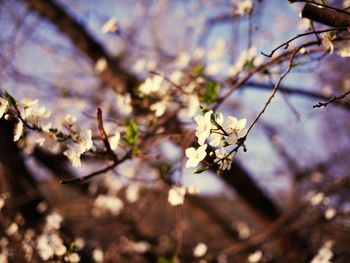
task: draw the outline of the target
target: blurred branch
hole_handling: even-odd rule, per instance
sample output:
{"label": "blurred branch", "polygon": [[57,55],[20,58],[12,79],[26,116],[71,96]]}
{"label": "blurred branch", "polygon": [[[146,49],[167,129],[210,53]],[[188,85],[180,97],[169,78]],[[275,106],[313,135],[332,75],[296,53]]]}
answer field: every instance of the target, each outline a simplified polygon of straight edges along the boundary
{"label": "blurred branch", "polygon": [[319,4],[314,5],[314,4],[307,3],[304,7],[301,14],[303,18],[307,18],[313,21],[315,21],[329,26],[338,27],[350,27],[350,13],[346,12],[346,11],[333,8],[327,6],[324,8],[318,8]]}
{"label": "blurred branch", "polygon": [[[279,90],[285,93],[285,94],[301,96],[317,99],[327,100],[327,101],[332,99],[335,97],[329,97],[316,92],[304,90],[299,88],[285,86],[281,86],[280,85]],[[272,89],[270,85],[269,84],[254,82],[248,82],[243,86],[246,88],[255,88],[259,90],[270,90]],[[336,105],[344,108],[348,110],[350,110],[350,103],[341,101],[335,99],[331,101]]]}
{"label": "blurred branch", "polygon": [[101,74],[101,78],[104,83],[122,92],[130,88],[134,87],[137,82],[136,78],[123,69],[120,65],[120,58],[117,57],[113,58],[105,51],[101,44],[97,42],[93,36],[85,29],[83,25],[78,22],[71,16],[60,6],[51,0],[21,0],[28,5],[28,7],[34,11],[40,16],[48,20],[59,29],[62,33],[68,37],[77,48],[91,59],[94,64],[100,59],[103,58],[107,60],[107,67]]}

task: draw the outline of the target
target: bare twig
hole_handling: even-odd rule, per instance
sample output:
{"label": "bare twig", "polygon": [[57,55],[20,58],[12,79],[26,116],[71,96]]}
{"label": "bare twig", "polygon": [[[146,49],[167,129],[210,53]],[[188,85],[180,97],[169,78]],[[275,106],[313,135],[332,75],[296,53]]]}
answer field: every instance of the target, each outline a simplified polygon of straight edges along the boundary
{"label": "bare twig", "polygon": [[350,90],[348,91],[343,94],[339,96],[334,96],[327,101],[325,102],[320,102],[317,104],[312,107],[314,108],[318,108],[325,107],[330,103],[336,101],[338,101],[344,98],[348,95],[350,94]]}
{"label": "bare twig", "polygon": [[279,49],[283,47],[286,49],[288,48],[290,43],[295,40],[301,37],[313,34],[317,34],[334,31],[343,31],[347,30],[347,27],[335,27],[337,28],[333,28],[316,31],[307,32],[305,33],[299,34],[283,43],[274,49],[268,54],[261,52],[261,54],[267,57],[272,57],[275,52]]}
{"label": "bare twig", "polygon": [[299,50],[299,48],[297,49],[295,49],[290,59],[289,64],[285,72],[284,72],[276,83],[272,92],[270,96],[266,102],[264,106],[260,112],[255,118],[252,123],[249,127],[246,134],[243,139],[243,141],[245,140],[253,127],[257,122],[263,114],[271,102],[276,93],[279,88],[280,84],[282,81],[290,71],[291,70],[293,65],[293,61],[296,55]]}
{"label": "bare twig", "polygon": [[111,148],[108,138],[108,137],[105,131],[103,123],[102,114],[102,110],[99,108],[97,108],[97,117],[96,115],[98,127],[100,134],[100,136],[106,148],[106,153],[114,159],[112,160],[117,160],[117,156],[116,155]]}

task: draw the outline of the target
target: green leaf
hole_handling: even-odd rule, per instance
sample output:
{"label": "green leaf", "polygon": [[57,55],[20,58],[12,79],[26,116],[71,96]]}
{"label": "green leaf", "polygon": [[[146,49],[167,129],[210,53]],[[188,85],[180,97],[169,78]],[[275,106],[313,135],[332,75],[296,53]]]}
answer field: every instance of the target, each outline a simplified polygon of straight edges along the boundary
{"label": "green leaf", "polygon": [[202,66],[204,65],[198,64],[194,66],[192,70],[195,75],[198,76],[202,76],[204,72],[205,68]]}
{"label": "green leaf", "polygon": [[161,257],[157,259],[157,263],[173,263],[177,262],[177,258],[178,257],[174,256],[173,257],[169,259],[164,257]]}
{"label": "green leaf", "polygon": [[8,102],[11,106],[16,106],[16,100],[5,90],[3,94],[4,97]]}
{"label": "green leaf", "polygon": [[206,92],[201,98],[200,96],[200,101],[201,101],[208,104],[215,102],[215,101],[220,90],[220,85],[214,81],[210,80],[207,83],[207,87]]}
{"label": "green leaf", "polygon": [[200,105],[199,108],[200,106],[200,111],[203,116],[206,112],[210,111],[210,109],[204,106]]}
{"label": "green leaf", "polygon": [[124,139],[126,143],[130,146],[134,146],[136,143],[138,139],[140,134],[139,135],[138,127],[134,119],[133,118],[127,122],[126,125],[126,134]]}

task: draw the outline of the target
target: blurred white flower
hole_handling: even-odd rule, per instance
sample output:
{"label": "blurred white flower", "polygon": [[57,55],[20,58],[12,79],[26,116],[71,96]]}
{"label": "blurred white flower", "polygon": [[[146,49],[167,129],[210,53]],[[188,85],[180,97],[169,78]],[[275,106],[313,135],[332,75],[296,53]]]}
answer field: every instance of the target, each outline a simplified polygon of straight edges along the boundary
{"label": "blurred white flower", "polygon": [[139,197],[140,186],[137,184],[130,184],[126,189],[125,195],[126,193],[126,199],[131,203],[133,203],[137,201]]}
{"label": "blurred white flower", "polygon": [[146,95],[148,95],[154,92],[156,92],[160,90],[162,86],[164,78],[162,76],[156,75],[157,76],[150,77],[145,80],[139,87],[140,92],[141,92]]}
{"label": "blurred white flower", "polygon": [[104,254],[102,250],[100,249],[94,249],[92,254],[93,258],[94,261],[98,263],[99,263],[103,262],[104,258]]}
{"label": "blurred white flower", "polygon": [[324,215],[327,220],[331,220],[332,219],[336,216],[337,212],[335,208],[327,208],[325,212],[324,211]]}
{"label": "blurred white flower", "polygon": [[200,244],[199,242],[193,250],[193,253],[194,257],[203,257],[207,252],[208,247],[207,246],[206,244],[201,242]]}
{"label": "blurred white flower", "polygon": [[80,258],[81,259],[79,255],[76,253],[71,253],[65,257],[65,260],[71,263],[76,263],[80,262]]}
{"label": "blurred white flower", "polygon": [[250,13],[252,9],[253,5],[253,1],[251,0],[242,0],[238,3],[235,2],[238,2],[234,0],[230,0],[234,3],[236,3],[236,13],[240,15],[243,15],[247,13]]}
{"label": "blurred white flower", "polygon": [[190,61],[190,54],[187,52],[180,52],[178,56],[176,58],[175,62],[175,66],[179,69],[183,69],[187,67],[189,65]]}
{"label": "blurred white flower", "polygon": [[102,57],[100,58],[96,61],[95,66],[94,68],[97,73],[101,73],[106,70],[108,65],[107,62],[106,58]]}
{"label": "blurred white flower", "polygon": [[324,243],[324,244],[320,249],[318,252],[318,254],[312,259],[310,263],[329,263],[333,262],[331,260],[333,256],[332,248],[333,244],[333,241],[329,240]]}
{"label": "blurred white flower", "polygon": [[13,224],[12,222],[6,230],[6,234],[10,236],[16,234],[18,230],[18,226],[17,224],[13,222]]}
{"label": "blurred white flower", "polygon": [[196,149],[193,147],[187,148],[185,152],[186,156],[188,159],[186,163],[186,167],[188,168],[192,167],[196,167],[199,163],[200,162],[205,158],[207,154],[206,152],[207,144],[205,144]]}
{"label": "blurred white flower", "polygon": [[186,188],[181,186],[172,186],[168,193],[168,202],[173,206],[175,206],[183,204],[186,192]]}
{"label": "blurred white flower", "polygon": [[7,112],[9,108],[9,104],[8,101],[0,97],[0,117],[1,119],[3,115]]}
{"label": "blurred white flower", "polygon": [[117,19],[114,17],[112,17],[106,21],[101,28],[101,32],[104,33],[113,33],[117,31],[118,30],[118,26]]}
{"label": "blurred white flower", "polygon": [[117,130],[114,135],[108,138],[108,140],[110,144],[110,146],[112,150],[116,150],[118,147],[121,136],[119,132]]}
{"label": "blurred white flower", "polygon": [[116,94],[116,102],[118,110],[122,115],[129,115],[132,111],[131,98],[130,94],[120,95],[122,94]]}
{"label": "blurred white flower", "polygon": [[124,206],[123,202],[117,197],[113,196],[103,195],[99,195],[96,199],[94,203],[95,207],[96,207],[109,212],[114,215],[118,215],[123,208]]}
{"label": "blurred white flower", "polygon": [[56,212],[54,212],[50,214],[46,217],[46,229],[49,230],[58,230],[60,227],[63,220],[62,216]]}
{"label": "blurred white flower", "polygon": [[325,197],[325,194],[321,192],[320,192],[318,193],[317,193],[312,196],[311,195],[310,201],[311,205],[315,206],[321,204]]}
{"label": "blurred white flower", "polygon": [[155,116],[157,117],[161,117],[166,111],[167,108],[169,104],[169,100],[166,98],[165,98],[160,101],[155,103],[150,106],[150,109],[155,112]]}
{"label": "blurred white flower", "polygon": [[[340,48],[338,52],[338,54],[342,57],[350,57],[350,44],[349,46],[345,46]],[[0,112],[0,116],[1,118],[1,114]]]}
{"label": "blurred white flower", "polygon": [[263,255],[261,251],[259,250],[253,253],[248,256],[248,262],[251,263],[255,263],[259,262],[262,258]]}

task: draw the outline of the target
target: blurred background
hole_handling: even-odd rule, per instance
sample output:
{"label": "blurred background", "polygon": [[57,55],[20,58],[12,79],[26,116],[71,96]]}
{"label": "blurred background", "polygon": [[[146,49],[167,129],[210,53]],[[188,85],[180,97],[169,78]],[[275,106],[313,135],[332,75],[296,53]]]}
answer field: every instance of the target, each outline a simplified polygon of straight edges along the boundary
{"label": "blurred background", "polygon": [[[349,119],[350,102],[348,96],[319,109],[312,107],[350,90],[349,58],[340,55],[339,50],[349,46],[348,35],[340,35],[334,43],[334,52],[328,50],[315,33],[295,40],[288,48],[281,47],[272,58],[262,56],[289,39],[308,30],[320,30],[328,27],[299,18],[303,3],[291,4],[287,1],[207,0],[200,1],[168,0],[103,0],[99,1],[17,0],[1,0],[0,8],[0,92],[8,91],[17,100],[27,97],[38,100],[51,114],[50,119],[54,127],[61,127],[66,114],[75,115],[79,129],[92,129],[94,140],[98,137],[95,113],[98,107],[102,109],[106,130],[112,132],[116,127],[125,132],[125,123],[132,118],[139,125],[141,154],[86,182],[61,185],[60,180],[86,175],[105,166],[106,160],[103,156],[88,154],[82,156],[82,168],[74,168],[60,149],[54,152],[36,145],[35,132],[28,131],[17,144],[13,142],[13,123],[0,119],[1,248],[0,262],[221,262],[312,262],[348,262],[350,256],[348,246],[350,230],[349,211],[350,124]],[[201,104],[211,109],[220,98],[226,98],[217,110],[224,114],[246,119],[249,125],[265,105],[274,86],[288,66],[291,50],[305,44],[305,49],[299,52],[292,70],[283,80],[279,90],[245,142],[248,152],[238,151],[230,170],[219,176],[212,170],[197,174],[185,167],[184,150],[192,145],[194,126],[193,118],[175,110],[177,104],[184,110],[181,94],[173,93],[165,114],[155,119],[146,101],[135,92],[146,78],[161,74],[179,86],[193,82],[197,73],[204,81],[216,83],[221,88],[211,101],[201,100]],[[187,193],[183,205],[173,206],[168,202],[169,192],[176,185],[185,186]],[[350,1],[323,1],[329,5],[346,10]],[[328,257],[334,261],[322,261],[316,257],[322,251]],[[129,96],[122,92],[126,89],[131,91]]]}

